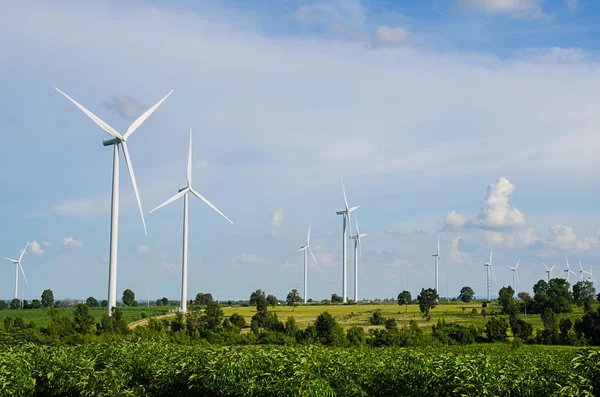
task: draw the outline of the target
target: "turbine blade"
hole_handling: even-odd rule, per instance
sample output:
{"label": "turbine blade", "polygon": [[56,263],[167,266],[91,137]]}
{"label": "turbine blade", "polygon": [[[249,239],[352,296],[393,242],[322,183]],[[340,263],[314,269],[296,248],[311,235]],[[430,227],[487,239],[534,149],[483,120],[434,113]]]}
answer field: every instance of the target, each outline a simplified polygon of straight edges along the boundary
{"label": "turbine blade", "polygon": [[549,270],[550,272],[555,268],[556,264],[552,266]]}
{"label": "turbine blade", "polygon": [[582,264],[581,261],[578,257],[579,267],[580,265],[580,270],[584,271],[583,270]]}
{"label": "turbine blade", "polygon": [[19,263],[19,267],[26,283],[27,285],[28,283],[28,282],[22,266],[20,262]]}
{"label": "turbine blade", "polygon": [[149,212],[151,213],[168,204],[178,199],[184,195],[189,191],[189,188],[187,188],[176,194],[158,206]]}
{"label": "turbine blade", "polygon": [[320,272],[321,270],[322,272],[322,270],[319,265],[317,260],[310,247],[309,245],[307,248],[316,264]]}
{"label": "turbine blade", "polygon": [[307,246],[308,246],[310,242],[311,228],[311,223],[312,223],[310,219],[309,221],[309,226],[307,238]]}
{"label": "turbine blade", "polygon": [[351,208],[347,211],[350,213],[351,213],[358,209],[359,207],[360,209],[360,206],[356,206]]}
{"label": "turbine blade", "polygon": [[123,139],[126,140],[145,120],[165,101],[171,94],[174,90],[171,90],[169,93],[153,106],[135,120],[128,128],[123,136]]}
{"label": "turbine blade", "polygon": [[359,234],[359,238],[360,238],[364,237],[368,235],[369,234],[365,233],[363,234]]}
{"label": "turbine blade", "polygon": [[438,232],[437,237],[437,254],[439,257],[440,249],[439,234]]}
{"label": "turbine blade", "polygon": [[299,252],[306,250],[308,247],[309,246],[305,246],[301,247],[298,251]]}
{"label": "turbine blade", "polygon": [[519,263],[520,265],[520,261],[519,259],[515,267],[515,270],[518,269]]}
{"label": "turbine blade", "polygon": [[120,142],[122,145],[127,167],[129,172],[133,187],[134,191],[136,197],[142,220],[145,234],[147,237],[147,231],[141,202],[138,189],[137,184],[132,165],[127,146],[125,141]]}
{"label": "turbine blade", "polygon": [[359,250],[361,265],[362,266],[363,261],[362,244],[360,238],[358,238],[358,242],[357,240]]}
{"label": "turbine blade", "polygon": [[547,271],[552,271],[544,264],[546,263],[542,263],[545,268]]}
{"label": "turbine blade", "polygon": [[211,203],[205,198],[196,191],[194,189],[190,188],[190,190],[193,194],[218,213],[222,216],[232,224],[234,223]]}
{"label": "turbine blade", "polygon": [[19,263],[21,261],[24,255],[25,254],[29,243],[26,243],[26,244],[23,250],[20,255],[19,259]]}
{"label": "turbine blade", "polygon": [[494,278],[495,281],[496,279],[496,277],[492,266],[490,263],[490,268],[492,272],[492,274]]}
{"label": "turbine blade", "polygon": [[190,127],[190,133],[189,150],[188,157],[187,178],[187,182],[189,188],[191,186],[192,178],[192,130]]}
{"label": "turbine blade", "polygon": [[18,261],[14,259],[6,257],[3,259],[5,259],[14,263],[17,263]]}
{"label": "turbine blade", "polygon": [[345,207],[346,211],[349,211],[349,207],[348,203],[345,189],[343,181],[343,178],[341,178],[341,182],[343,190],[344,199],[345,203]]}
{"label": "turbine blade", "polygon": [[123,139],[123,136],[105,122],[77,102],[75,100],[59,89],[55,87],[55,91],[56,90],[68,99],[74,104],[82,111],[99,126],[110,135],[114,137],[119,139]]}
{"label": "turbine blade", "polygon": [[[517,271],[515,271],[515,273],[517,281],[518,282],[520,283],[520,279]],[[516,294],[516,291],[515,292]]]}

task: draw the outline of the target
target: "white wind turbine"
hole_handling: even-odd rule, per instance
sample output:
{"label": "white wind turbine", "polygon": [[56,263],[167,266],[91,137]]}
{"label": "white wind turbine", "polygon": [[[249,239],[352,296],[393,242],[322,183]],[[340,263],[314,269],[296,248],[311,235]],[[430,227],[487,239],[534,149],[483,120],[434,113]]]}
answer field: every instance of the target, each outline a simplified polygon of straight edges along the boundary
{"label": "white wind turbine", "polygon": [[192,187],[192,131],[190,128],[190,137],[188,157],[187,178],[187,186],[179,190],[179,192],[149,212],[151,213],[164,206],[182,197],[184,198],[183,229],[183,245],[182,268],[181,310],[183,312],[187,312],[187,269],[188,247],[188,194],[190,192],[223,217],[232,224],[234,223],[228,218],[208,200],[195,190]]}
{"label": "white wind turbine", "polygon": [[590,273],[584,270],[580,259],[578,258],[579,266],[580,268],[579,273],[580,277],[580,281],[584,281],[585,278],[584,277],[585,274],[588,274],[588,277]]}
{"label": "white wind turbine", "polygon": [[363,258],[362,253],[362,247],[361,238],[367,236],[367,234],[361,234],[359,230],[358,221],[355,215],[356,229],[356,235],[349,237],[354,240],[354,297],[355,303],[358,303],[358,252],[360,249],[360,253],[361,263]]}
{"label": "white wind turbine", "polygon": [[518,274],[518,269],[517,271],[520,261],[519,259],[515,267],[509,266],[512,272],[513,284],[513,288],[515,295],[517,292],[517,281],[520,282]]}
{"label": "white wind turbine", "polygon": [[496,278],[495,273],[494,273],[492,264],[493,254],[493,249],[492,247],[490,254],[489,262],[485,262],[484,266],[486,266],[487,274],[487,299],[489,302],[490,298],[491,283],[490,274],[490,270],[495,280]]}
{"label": "white wind turbine", "polygon": [[347,243],[347,225],[350,229],[350,234],[351,232],[350,214],[361,206],[356,206],[351,208],[349,207],[343,182],[342,178],[342,186],[343,190],[344,198],[345,209],[341,211],[336,211],[337,215],[343,215],[343,221],[342,256],[343,268],[342,283],[342,287],[343,303],[347,303],[347,251],[346,247]]}
{"label": "white wind turbine", "polygon": [[588,278],[588,280],[592,282],[592,284],[597,283],[599,283],[594,279],[592,271],[592,267],[590,265],[590,270]]}
{"label": "white wind turbine", "polygon": [[19,267],[20,269],[22,274],[26,283],[27,283],[27,280],[23,269],[21,263],[21,261],[25,253],[28,246],[27,242],[23,250],[20,255],[18,260],[9,258],[7,256],[5,259],[15,264],[15,272],[16,270],[15,278],[15,282],[14,299],[18,299],[18,283]]}
{"label": "white wind turbine", "polygon": [[439,264],[441,259],[440,255],[439,236],[439,232],[437,235],[437,249],[436,253],[431,255],[434,257],[435,285],[435,289],[438,294],[439,294],[439,276],[438,278]]}
{"label": "white wind turbine", "polygon": [[550,281],[551,277],[551,273],[554,268],[555,268],[556,264],[555,264],[550,268],[549,268],[544,264],[546,263],[542,263],[544,266],[546,270],[547,278],[548,282]]}
{"label": "white wind turbine", "polygon": [[124,134],[118,132],[102,120],[59,89],[54,88],[60,93],[72,102],[101,128],[114,138],[102,141],[104,146],[113,146],[113,173],[111,207],[111,228],[110,247],[109,270],[108,304],[107,308],[109,317],[111,314],[111,309],[116,306],[117,266],[118,224],[119,210],[119,146],[122,146],[125,160],[130,176],[140,212],[145,233],[147,236],[147,231],[135,176],[127,146],[127,140],[142,124],[167,98],[174,91],[172,90],[158,102],[135,120],[127,129]]}
{"label": "white wind turbine", "polygon": [[575,272],[570,269],[568,258],[566,254],[565,253],[566,264],[566,268],[564,271],[566,275],[565,279],[566,277],[567,282],[569,282],[569,277],[570,273],[577,275]]}
{"label": "white wind turbine", "polygon": [[309,226],[306,245],[301,247],[298,252],[304,251],[304,304],[307,304],[307,300],[308,290],[307,286],[308,282],[307,283],[308,267],[308,253],[309,251],[318,268],[321,269],[315,256],[314,255],[310,246],[311,222],[309,222]]}

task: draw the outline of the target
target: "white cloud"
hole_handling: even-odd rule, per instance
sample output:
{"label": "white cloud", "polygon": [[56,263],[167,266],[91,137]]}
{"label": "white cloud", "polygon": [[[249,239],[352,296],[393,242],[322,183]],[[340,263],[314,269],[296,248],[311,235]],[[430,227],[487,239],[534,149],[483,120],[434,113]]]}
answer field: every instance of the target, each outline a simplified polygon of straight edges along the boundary
{"label": "white cloud", "polygon": [[51,247],[52,245],[52,243],[48,242],[43,242],[43,245],[46,247]]}
{"label": "white cloud", "polygon": [[399,27],[391,28],[385,25],[376,27],[375,38],[379,43],[394,45],[403,43],[407,41],[410,37],[408,31],[403,28]]}
{"label": "white cloud", "polygon": [[506,177],[500,177],[496,183],[489,186],[486,199],[482,202],[481,211],[471,220],[466,223],[464,227],[469,227],[485,229],[497,230],[520,227],[525,225],[525,217],[517,208],[513,208],[509,201],[511,195],[513,194],[515,187]]}
{"label": "white cloud", "polygon": [[238,257],[238,258],[241,262],[248,263],[256,264],[261,263],[268,263],[265,259],[253,254],[243,254]]}
{"label": "white cloud", "polygon": [[40,245],[37,241],[32,241],[34,242],[30,242],[28,247],[32,253],[36,254],[37,255],[42,255],[44,254],[44,250],[42,249]]}
{"label": "white cloud", "polygon": [[520,18],[543,18],[545,15],[542,9],[540,0],[458,0],[459,6],[476,10],[480,12],[492,14],[504,14]]}
{"label": "white cloud", "polygon": [[129,119],[140,116],[143,112],[145,110],[145,106],[135,99],[126,95],[114,94],[110,100],[103,101],[103,106],[107,109],[115,111],[118,114],[125,119]]}
{"label": "white cloud", "polygon": [[481,231],[482,238],[485,244],[489,246],[500,246],[504,242],[505,238],[503,233],[498,231],[482,230]]}
{"label": "white cloud", "polygon": [[147,245],[138,245],[136,249],[139,254],[144,254],[148,252],[149,250],[149,246]]}
{"label": "white cloud", "polygon": [[589,250],[594,249],[600,246],[600,241],[596,238],[584,238],[584,239],[576,241],[575,245],[575,249],[579,251],[585,251]]}
{"label": "white cloud", "polygon": [[520,248],[528,246],[540,240],[537,236],[533,228],[528,228],[522,231],[514,233],[507,238],[506,245],[509,248]]}
{"label": "white cloud", "polygon": [[547,242],[549,247],[565,250],[574,248],[577,239],[576,235],[571,227],[556,224],[549,227],[550,234],[551,234]]}
{"label": "white cloud", "polygon": [[[458,237],[453,238],[449,255],[450,262],[456,264],[465,264],[471,262],[471,253],[467,252],[460,251],[459,247],[462,241],[464,244],[464,239],[460,236],[456,236]],[[442,262],[444,259],[442,254],[442,256]]]}
{"label": "white cloud", "polygon": [[441,230],[454,230],[459,229],[463,227],[467,220],[466,216],[458,213],[454,210],[448,212],[446,216],[444,217],[442,225]]}
{"label": "white cloud", "polygon": [[579,4],[578,5],[578,0],[566,0],[566,4],[572,14],[573,14],[577,11]]}
{"label": "white cloud", "polygon": [[277,235],[282,224],[284,220],[284,210],[282,209],[278,209],[273,212],[273,213],[271,217],[272,235]]}
{"label": "white cloud", "polygon": [[63,245],[66,247],[76,249],[81,249],[83,246],[82,242],[83,241],[74,239],[72,236],[68,236],[70,237],[64,237],[63,241]]}

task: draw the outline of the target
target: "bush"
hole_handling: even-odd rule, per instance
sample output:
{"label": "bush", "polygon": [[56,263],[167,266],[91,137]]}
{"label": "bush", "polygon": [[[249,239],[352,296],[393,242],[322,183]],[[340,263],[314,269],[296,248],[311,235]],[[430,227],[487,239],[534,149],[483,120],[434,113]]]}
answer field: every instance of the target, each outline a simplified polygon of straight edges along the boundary
{"label": "bush", "polygon": [[381,314],[381,310],[380,309],[376,309],[373,314],[369,321],[373,325],[382,325],[384,324],[386,320],[384,316]]}
{"label": "bush", "polygon": [[507,339],[508,324],[504,318],[492,317],[487,323],[485,327],[485,332],[487,337],[487,341],[491,343],[496,342],[505,342]]}

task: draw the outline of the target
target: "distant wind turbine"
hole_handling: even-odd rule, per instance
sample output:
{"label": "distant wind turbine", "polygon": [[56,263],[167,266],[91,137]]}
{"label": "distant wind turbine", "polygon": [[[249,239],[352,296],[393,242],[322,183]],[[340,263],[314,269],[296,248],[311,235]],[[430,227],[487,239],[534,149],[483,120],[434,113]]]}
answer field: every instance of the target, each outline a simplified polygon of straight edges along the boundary
{"label": "distant wind turbine", "polygon": [[7,256],[5,259],[15,264],[15,272],[16,270],[15,278],[15,282],[14,299],[18,299],[18,289],[19,269],[20,267],[20,269],[26,283],[27,283],[27,280],[24,271],[22,267],[21,261],[25,253],[29,243],[26,243],[26,244],[20,255],[18,260],[9,258]]}
{"label": "distant wind turbine", "polygon": [[351,232],[350,214],[361,206],[357,206],[350,208],[348,202],[346,195],[344,184],[342,178],[342,184],[344,199],[345,209],[341,211],[336,211],[337,215],[343,215],[343,221],[342,256],[342,264],[343,268],[342,281],[342,289],[343,303],[347,303],[347,240],[347,227],[349,227]]}
{"label": "distant wind turbine", "polygon": [[113,137],[113,139],[103,141],[104,146],[113,146],[113,168],[111,216],[111,226],[109,270],[108,305],[107,304],[108,315],[111,316],[111,308],[116,307],[117,283],[117,256],[118,234],[119,202],[119,146],[122,146],[123,151],[126,163],[130,176],[137,201],[145,233],[147,236],[147,231],[138,189],[126,141],[142,124],[168,97],[174,91],[172,90],[158,102],[135,120],[127,129],[124,135],[118,132],[102,120],[59,89],[55,88],[58,92],[64,96],[74,104],[107,133]]}
{"label": "distant wind turbine", "polygon": [[566,277],[567,282],[569,282],[569,277],[570,273],[577,275],[575,272],[570,269],[568,258],[566,254],[565,253],[566,264],[566,268],[564,271],[566,275],[565,279]]}
{"label": "distant wind turbine", "polygon": [[551,273],[554,268],[555,268],[556,264],[555,264],[550,268],[549,268],[544,264],[546,263],[542,263],[546,269],[547,278],[548,282],[550,281],[551,277]]}
{"label": "distant wind turbine", "polygon": [[149,212],[151,213],[164,206],[182,197],[184,198],[183,231],[183,245],[182,268],[181,311],[182,312],[187,312],[187,270],[188,248],[188,194],[190,192],[223,217],[232,224],[234,223],[209,201],[198,192],[192,188],[192,131],[190,128],[190,135],[187,172],[187,186],[179,190],[179,192]]}
{"label": "distant wind turbine", "polygon": [[311,223],[309,221],[309,226],[306,245],[301,247],[299,250],[304,252],[304,304],[307,304],[308,297],[308,289],[307,285],[308,273],[308,253],[309,251],[317,267],[321,270],[317,260],[312,251],[310,247]]}
{"label": "distant wind turbine", "polygon": [[438,276],[440,256],[439,236],[439,232],[437,235],[437,249],[436,253],[431,255],[434,257],[434,268],[435,276],[434,274],[435,284],[435,289],[438,294],[439,294],[439,287]]}
{"label": "distant wind turbine", "polygon": [[490,254],[489,262],[487,262],[483,265],[487,267],[487,299],[489,302],[490,298],[491,283],[490,274],[490,270],[495,280],[497,278],[496,277],[494,273],[492,264],[493,254],[493,249],[492,247]]}
{"label": "distant wind turbine", "polygon": [[368,234],[360,234],[359,227],[357,217],[355,216],[356,231],[356,235],[349,237],[354,240],[354,299],[355,303],[358,303],[358,254],[360,249],[360,254],[361,264],[363,259],[362,252],[362,246],[361,239]]}
{"label": "distant wind turbine", "polygon": [[598,283],[594,278],[592,272],[592,268],[590,265],[590,270],[588,278],[588,280],[592,282],[592,284],[594,283]]}
{"label": "distant wind turbine", "polygon": [[513,288],[515,295],[517,292],[517,281],[519,281],[520,282],[518,274],[518,269],[517,271],[520,261],[519,259],[515,267],[509,266],[510,270],[511,268],[513,279]]}
{"label": "distant wind turbine", "polygon": [[579,273],[580,277],[580,281],[584,281],[584,275],[586,274],[590,275],[588,274],[590,273],[584,270],[580,259],[578,257],[579,266],[580,268]]}

